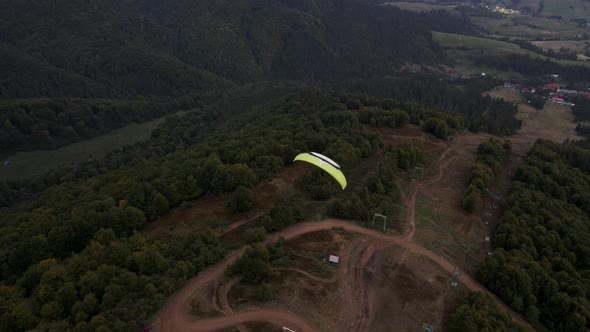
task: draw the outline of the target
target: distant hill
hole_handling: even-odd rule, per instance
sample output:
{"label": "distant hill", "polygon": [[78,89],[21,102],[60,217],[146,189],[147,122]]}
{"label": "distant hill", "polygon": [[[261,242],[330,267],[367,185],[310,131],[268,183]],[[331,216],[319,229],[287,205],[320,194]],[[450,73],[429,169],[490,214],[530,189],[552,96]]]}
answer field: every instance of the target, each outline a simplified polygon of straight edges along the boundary
{"label": "distant hill", "polygon": [[58,96],[93,97],[177,96],[192,92],[248,82],[273,79],[285,80],[334,80],[346,77],[366,77],[386,75],[405,62],[433,64],[440,55],[430,35],[430,27],[451,24],[451,32],[463,28],[440,12],[435,15],[405,12],[358,0],[208,0],[175,2],[148,0],[117,1],[113,0],[71,0],[37,1],[5,0],[0,3],[0,98],[20,98]]}

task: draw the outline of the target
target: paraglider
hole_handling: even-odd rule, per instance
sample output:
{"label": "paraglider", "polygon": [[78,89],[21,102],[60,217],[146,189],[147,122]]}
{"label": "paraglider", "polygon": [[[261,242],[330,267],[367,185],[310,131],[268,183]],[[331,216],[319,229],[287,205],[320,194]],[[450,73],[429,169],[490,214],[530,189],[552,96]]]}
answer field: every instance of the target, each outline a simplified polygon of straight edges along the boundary
{"label": "paraglider", "polygon": [[336,180],[344,190],[347,185],[347,181],[338,164],[329,158],[321,154],[314,152],[308,153],[301,153],[295,157],[294,161],[304,161],[314,165],[320,168],[326,172]]}

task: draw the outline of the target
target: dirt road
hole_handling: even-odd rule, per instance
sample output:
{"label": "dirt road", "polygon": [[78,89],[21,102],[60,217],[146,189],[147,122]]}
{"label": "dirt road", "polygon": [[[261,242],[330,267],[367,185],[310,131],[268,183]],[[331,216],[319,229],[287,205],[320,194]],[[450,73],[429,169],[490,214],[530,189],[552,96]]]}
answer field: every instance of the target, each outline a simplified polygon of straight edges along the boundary
{"label": "dirt road", "polygon": [[[398,245],[413,253],[426,257],[450,273],[455,271],[456,267],[442,257],[412,241],[415,231],[415,209],[416,197],[420,188],[436,183],[442,178],[444,170],[457,156],[446,159],[450,149],[447,149],[440,158],[447,160],[440,164],[437,174],[419,183],[413,181],[407,193],[402,192],[402,199],[408,208],[402,236],[392,236],[359,226],[345,220],[328,219],[315,223],[300,223],[267,237],[266,242],[275,241],[281,237],[287,240],[304,234],[337,227],[352,232],[365,235],[352,241],[341,255],[341,261],[347,263],[341,266],[337,275],[328,280],[318,278],[300,270],[294,270],[320,282],[331,282],[337,277],[340,281],[343,307],[339,319],[338,330],[347,331],[367,331],[370,327],[373,311],[373,283],[377,268],[374,257],[377,252],[389,246]],[[254,307],[239,313],[233,313],[227,299],[228,292],[237,281],[237,278],[221,288],[221,306],[225,316],[216,318],[196,319],[190,315],[190,299],[207,283],[221,279],[225,270],[245,251],[245,247],[240,250],[232,252],[222,261],[208,268],[189,281],[185,287],[174,294],[161,311],[155,325],[157,331],[179,332],[184,331],[210,331],[238,325],[248,322],[263,321],[279,326],[285,326],[297,331],[320,331],[317,327],[306,319],[286,310],[274,306]],[[513,320],[530,329],[529,325],[498,298],[469,276],[461,275],[459,280],[466,288],[491,295],[501,308],[511,316]],[[231,230],[239,226],[232,225]]]}
{"label": "dirt road", "polygon": [[[180,332],[187,331],[210,331],[232,326],[251,321],[265,321],[278,326],[285,326],[300,331],[316,331],[320,330],[307,320],[288,311],[270,307],[253,309],[217,318],[212,318],[197,320],[190,315],[190,301],[194,293],[198,291],[208,282],[221,278],[225,269],[241,255],[246,249],[242,249],[231,253],[222,261],[201,272],[184,287],[173,295],[161,311],[158,319],[154,325],[158,331]],[[338,227],[353,232],[366,235],[379,241],[372,245],[373,250],[395,244],[407,249],[411,252],[427,257],[450,273],[454,271],[455,267],[443,258],[415,243],[406,241],[398,237],[388,235],[353,224],[349,221],[333,219],[328,219],[317,223],[302,223],[291,226],[283,231],[269,236],[267,240],[275,240],[282,236],[287,240],[308,233]],[[460,279],[461,283],[470,290],[483,292],[493,295],[477,282],[467,275],[462,275]],[[524,320],[514,313],[502,302],[494,296],[499,305],[515,319],[524,324]],[[360,319],[359,326],[364,323],[361,317],[370,317],[370,312],[356,316]],[[360,293],[367,292],[361,283]],[[368,251],[363,257],[370,257],[372,252]]]}

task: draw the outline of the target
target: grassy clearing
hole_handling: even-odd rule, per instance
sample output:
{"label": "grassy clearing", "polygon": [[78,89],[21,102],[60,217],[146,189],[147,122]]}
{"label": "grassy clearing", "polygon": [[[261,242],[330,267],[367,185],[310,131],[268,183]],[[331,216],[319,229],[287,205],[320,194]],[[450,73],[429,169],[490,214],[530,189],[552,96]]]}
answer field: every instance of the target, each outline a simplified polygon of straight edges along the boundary
{"label": "grassy clearing", "polygon": [[505,101],[518,103],[522,101],[523,99],[519,92],[518,91],[514,89],[505,88],[501,88],[496,90],[495,90],[488,93],[492,97],[504,99]]}
{"label": "grassy clearing", "polygon": [[34,177],[42,174],[51,169],[67,166],[85,161],[91,156],[95,159],[101,159],[107,152],[132,144],[149,139],[152,131],[166,118],[160,118],[155,120],[143,123],[132,123],[122,128],[114,130],[107,134],[84,141],[71,144],[55,150],[40,150],[25,152],[19,152],[5,159],[13,162],[8,166],[0,165],[0,180],[20,180]]}
{"label": "grassy clearing", "polygon": [[522,16],[508,16],[503,18],[480,17],[469,17],[472,22],[485,30],[491,35],[504,36],[513,38],[532,39],[543,37],[544,38],[554,38],[569,37],[583,32],[583,30],[577,27],[576,22],[562,21],[558,21],[540,17]]}
{"label": "grassy clearing", "polygon": [[[475,55],[479,53],[483,53],[494,56],[504,56],[510,54],[527,54],[533,57],[537,57],[543,59],[547,59],[547,57],[522,48],[519,46],[511,43],[485,38],[456,34],[437,32],[433,32],[433,39],[449,51],[449,56],[461,62],[467,61]],[[562,65],[581,65],[590,67],[590,63],[586,61],[574,61],[551,59]]]}
{"label": "grassy clearing", "polygon": [[455,10],[458,5],[439,5],[423,3],[411,2],[388,2],[384,4],[387,5],[397,7],[403,10],[413,11],[418,12],[426,12],[436,10],[444,10],[455,14],[459,14],[459,12]]}
{"label": "grassy clearing", "polygon": [[590,42],[586,41],[564,40],[557,40],[553,41],[533,41],[532,43],[547,50],[551,49],[555,51],[559,51],[563,47],[579,53],[583,53],[586,47]]}
{"label": "grassy clearing", "polygon": [[545,31],[551,34],[561,35],[565,35],[569,34],[580,33],[584,31],[576,26],[578,25],[574,22],[568,21],[560,21],[541,17],[525,16],[519,16],[514,19],[516,23],[534,28]]}
{"label": "grassy clearing", "polygon": [[544,0],[544,4],[543,9],[541,13],[544,16],[561,16],[565,18],[575,19],[580,18],[581,19],[590,17],[590,5],[587,1],[577,0]]}

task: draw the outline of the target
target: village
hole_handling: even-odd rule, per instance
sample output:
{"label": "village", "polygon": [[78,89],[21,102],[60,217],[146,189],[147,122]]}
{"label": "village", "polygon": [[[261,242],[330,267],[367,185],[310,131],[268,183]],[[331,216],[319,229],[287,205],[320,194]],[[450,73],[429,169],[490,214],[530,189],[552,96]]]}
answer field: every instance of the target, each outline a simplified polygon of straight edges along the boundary
{"label": "village", "polygon": [[[501,85],[494,87],[491,91],[495,91],[502,88],[517,90],[525,96],[538,96],[546,101],[568,106],[575,106],[575,100],[580,96],[590,101],[590,88],[585,91],[579,90],[569,89],[565,86],[555,82],[560,76],[556,74],[553,74],[546,77],[546,81],[553,82],[536,86],[532,86],[520,79],[514,77],[506,81]],[[490,75],[483,73],[461,74],[450,72],[449,71],[447,77],[450,81],[463,80],[468,80],[476,77],[489,78]],[[492,77],[492,79],[499,79],[496,77]]]}

